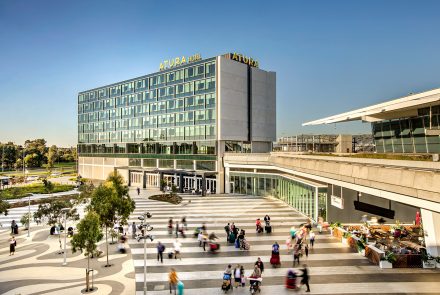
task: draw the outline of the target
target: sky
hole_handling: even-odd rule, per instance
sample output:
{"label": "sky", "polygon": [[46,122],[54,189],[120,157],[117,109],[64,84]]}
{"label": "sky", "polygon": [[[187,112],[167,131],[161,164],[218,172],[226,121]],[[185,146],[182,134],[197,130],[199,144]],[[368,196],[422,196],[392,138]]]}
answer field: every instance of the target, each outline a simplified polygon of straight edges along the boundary
{"label": "sky", "polygon": [[160,62],[174,57],[199,53],[206,58],[229,52],[239,52],[258,60],[261,69],[277,72],[277,136],[286,136],[304,133],[371,133],[371,124],[358,122],[330,125],[301,127],[302,123],[399,97],[440,87],[440,16],[440,1],[324,1],[124,1],[120,0],[92,1],[26,1],[0,0],[0,142],[9,141],[21,144],[27,139],[45,138],[50,145],[73,146],[77,141],[77,92],[158,71]]}

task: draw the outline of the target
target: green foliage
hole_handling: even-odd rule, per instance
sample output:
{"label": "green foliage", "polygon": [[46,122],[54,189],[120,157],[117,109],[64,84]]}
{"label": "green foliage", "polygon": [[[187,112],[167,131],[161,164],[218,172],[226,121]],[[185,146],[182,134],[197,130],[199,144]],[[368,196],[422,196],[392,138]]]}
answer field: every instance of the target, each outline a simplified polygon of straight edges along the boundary
{"label": "green foliage", "polygon": [[42,204],[39,205],[38,210],[34,214],[34,219],[37,220],[37,219],[42,220],[43,217],[46,217],[48,221],[47,224],[50,225],[54,225],[60,222],[61,218],[63,218],[65,213],[61,210],[65,208],[71,209],[67,213],[67,218],[73,220],[78,220],[79,216],[76,209],[74,208],[73,203],[68,200],[52,199],[48,199],[48,203]]}
{"label": "green foliage", "polygon": [[54,189],[54,184],[46,179],[43,179],[43,185],[47,193],[52,193]]}
{"label": "green foliage", "polygon": [[422,261],[426,262],[426,261],[435,259],[432,255],[427,253],[426,250],[422,250],[421,253],[421,255]]}
{"label": "green foliage", "polygon": [[4,214],[6,216],[8,213],[8,209],[10,208],[10,204],[7,202],[1,199],[0,200],[0,214]]}
{"label": "green foliage", "polygon": [[128,218],[135,208],[135,203],[128,194],[129,190],[127,186],[124,183],[122,176],[117,173],[111,173],[103,185],[102,184],[95,189],[92,195],[90,208],[98,214],[103,226],[111,227],[119,219],[122,224],[126,224]]}
{"label": "green foliage", "polygon": [[365,250],[365,246],[363,242],[359,240],[357,240],[356,245],[357,248],[360,253],[362,250]]}
{"label": "green foliage", "polygon": [[343,234],[343,238],[347,238],[351,237],[351,234],[348,232],[344,232]]}
{"label": "green foliage", "polygon": [[32,213],[27,213],[23,215],[22,216],[20,220],[20,223],[26,227],[27,229],[29,226],[30,220],[32,216]]}
{"label": "green foliage", "polygon": [[[43,183],[39,183],[37,184],[27,185],[25,186],[8,188],[0,191],[0,198],[5,199],[9,199],[22,198],[27,197],[29,193],[36,194],[44,194],[49,192]],[[51,193],[63,192],[71,190],[75,187],[72,185],[52,184],[53,186]]]}
{"label": "green foliage", "polygon": [[339,227],[341,227],[343,225],[339,222],[333,222],[335,223],[331,223],[330,226],[330,227],[334,229],[334,228]]}
{"label": "green foliage", "polygon": [[397,260],[397,256],[391,251],[390,251],[386,253],[385,256],[385,260],[391,263],[395,263]]}
{"label": "green foliage", "polygon": [[94,252],[97,248],[97,244],[103,237],[101,230],[100,222],[98,214],[94,211],[90,211],[77,225],[77,233],[73,237],[71,241],[72,248],[72,252],[74,253],[79,250],[81,251],[85,251],[87,255]]}
{"label": "green foliage", "polygon": [[54,165],[58,158],[58,150],[56,146],[54,145],[52,145],[49,149],[47,155],[47,166],[50,168],[54,167]]}

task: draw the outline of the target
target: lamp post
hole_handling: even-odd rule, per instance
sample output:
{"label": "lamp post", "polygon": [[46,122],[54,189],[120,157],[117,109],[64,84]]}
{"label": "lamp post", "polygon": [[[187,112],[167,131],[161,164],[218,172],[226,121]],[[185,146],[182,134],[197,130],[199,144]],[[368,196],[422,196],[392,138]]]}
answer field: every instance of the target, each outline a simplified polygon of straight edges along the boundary
{"label": "lamp post", "polygon": [[28,194],[28,233],[27,237],[30,237],[31,225],[30,227],[31,220],[30,205],[30,196],[33,194]]}
{"label": "lamp post", "polygon": [[70,208],[64,208],[60,210],[65,213],[65,219],[64,236],[64,255],[63,266],[67,265],[66,259],[67,257],[66,242],[67,244],[67,212],[71,211],[70,210]]}
{"label": "lamp post", "polygon": [[138,236],[137,239],[139,242],[141,238],[142,239],[144,240],[144,289],[143,294],[146,295],[147,293],[147,282],[146,278],[147,270],[147,245],[146,240],[149,239],[152,241],[154,240],[154,236],[145,233],[153,230],[153,226],[152,228],[148,223],[144,224],[145,218],[145,217],[150,218],[151,218],[151,214],[148,212],[146,212],[141,216],[138,218],[142,221],[141,222],[140,228],[143,229],[142,234],[142,236]]}

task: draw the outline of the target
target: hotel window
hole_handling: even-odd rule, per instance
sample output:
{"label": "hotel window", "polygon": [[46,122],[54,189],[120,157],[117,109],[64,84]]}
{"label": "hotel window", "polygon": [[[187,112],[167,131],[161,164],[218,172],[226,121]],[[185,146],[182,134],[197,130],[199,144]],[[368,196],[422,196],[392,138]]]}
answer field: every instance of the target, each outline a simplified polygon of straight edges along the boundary
{"label": "hotel window", "polygon": [[204,72],[205,68],[203,64],[201,65],[196,66],[196,76],[203,76],[205,72],[205,70]]}
{"label": "hotel window", "polygon": [[127,130],[129,127],[129,121],[128,119],[125,119],[121,120],[117,120],[116,123],[116,130]]}
{"label": "hotel window", "polygon": [[128,94],[133,92],[134,88],[134,82],[128,82],[130,83],[126,83],[122,85],[122,94]]}
{"label": "hotel window", "polygon": [[113,131],[115,132],[110,132],[110,141],[113,142],[120,142],[121,140],[121,132],[119,131]]}
{"label": "hotel window", "polygon": [[104,131],[104,126],[103,122],[95,122],[94,125],[94,132],[100,131],[98,132],[100,132]]}
{"label": "hotel window", "polygon": [[109,142],[109,133],[107,132],[102,132],[97,134],[99,134],[99,142]]}
{"label": "hotel window", "polygon": [[148,115],[148,109],[149,105],[137,105],[136,108],[136,116],[141,116]]}
{"label": "hotel window", "polygon": [[196,95],[198,93],[203,93],[203,92],[205,89],[205,80],[197,80],[199,81],[195,81],[195,91]]}
{"label": "hotel window", "polygon": [[184,92],[186,95],[190,95],[193,94],[194,90],[194,83],[192,82],[188,82],[190,83],[185,83],[184,86]]}
{"label": "hotel window", "polygon": [[135,86],[136,91],[141,90],[147,89],[146,88],[146,81],[147,80],[144,79],[136,81]]}
{"label": "hotel window", "polygon": [[182,111],[184,107],[184,99],[180,99],[176,100],[176,110]]}
{"label": "hotel window", "polygon": [[101,100],[99,101],[97,101],[93,103],[93,110],[95,111],[99,111],[103,109],[103,101]]}
{"label": "hotel window", "polygon": [[215,139],[215,125],[207,125],[206,128],[206,138],[209,139]]}
{"label": "hotel window", "polygon": [[117,97],[116,100],[116,105],[117,107],[126,106],[127,104],[127,96],[123,96],[121,97]]}
{"label": "hotel window", "polygon": [[203,95],[197,95],[195,98],[195,106],[199,108],[204,107],[205,105],[205,96]]}
{"label": "hotel window", "polygon": [[171,72],[166,74],[167,82],[167,83],[174,82],[175,80],[175,72]]}
{"label": "hotel window", "polygon": [[173,112],[175,108],[176,104],[176,101],[174,100],[171,100],[167,101],[167,112]]}
{"label": "hotel window", "polygon": [[214,123],[215,121],[215,111],[213,109],[209,109],[205,111],[205,119],[206,123]]}
{"label": "hotel window", "polygon": [[90,113],[89,116],[89,122],[93,122],[98,121],[98,114],[97,112],[95,113]]}
{"label": "hotel window", "polygon": [[129,102],[128,100],[129,105],[139,104],[143,102],[144,93],[142,92],[140,93],[139,93],[132,95],[129,96]]}
{"label": "hotel window", "polygon": [[192,123],[193,125],[194,121],[194,112],[192,111],[190,112],[186,112],[185,115],[185,122],[188,123]]}
{"label": "hotel window", "polygon": [[122,108],[122,118],[127,118],[134,117],[135,113],[134,111],[135,107],[131,106],[132,107],[128,107]]}
{"label": "hotel window", "polygon": [[82,94],[81,93],[78,97],[78,102],[81,103],[85,101],[85,96]]}
{"label": "hotel window", "polygon": [[190,68],[186,68],[185,71],[185,79],[193,78],[195,76],[195,72],[194,67],[188,67]]}
{"label": "hotel window", "polygon": [[178,82],[183,81],[184,77],[184,70],[182,69],[183,70],[179,70],[175,72],[175,82]]}
{"label": "hotel window", "polygon": [[185,114],[183,113],[177,113],[176,116],[175,121],[176,119],[176,125],[184,125],[185,121]]}
{"label": "hotel window", "polygon": [[116,127],[116,121],[108,121],[104,123],[104,130],[107,131],[114,131]]}
{"label": "hotel window", "polygon": [[185,110],[189,110],[193,109],[194,103],[194,97],[192,96],[190,97],[185,98]]}
{"label": "hotel window", "polygon": [[110,87],[110,93],[111,97],[117,96],[121,94],[121,86],[119,85],[117,86]]}
{"label": "hotel window", "polygon": [[156,128],[157,126],[157,117],[155,116],[151,116],[147,117],[144,117],[143,120],[143,128]]}
{"label": "hotel window", "polygon": [[207,63],[205,67],[206,67],[206,77],[210,77],[215,76],[215,62],[210,62],[212,63]]}
{"label": "hotel window", "polygon": [[90,92],[89,99],[90,100],[95,100],[97,98],[96,93],[97,92],[94,91]]}
{"label": "hotel window", "polygon": [[107,89],[101,89],[99,90],[98,91],[98,96],[99,98],[103,98],[107,97]]}
{"label": "hotel window", "polygon": [[[129,130],[127,131],[122,131],[122,142],[133,142],[134,140],[134,131],[129,131]],[[125,145],[124,148],[125,150]],[[124,153],[123,151],[122,153]]]}
{"label": "hotel window", "polygon": [[211,90],[211,91],[215,90],[215,78],[212,78],[204,80],[206,81],[206,85],[205,89],[207,90]]}
{"label": "hotel window", "polygon": [[150,90],[150,91],[145,93],[145,100],[148,101],[156,101],[157,99],[157,90]]}
{"label": "hotel window", "polygon": [[110,99],[106,99],[104,103],[104,109],[109,109],[114,108],[115,104],[115,99],[113,98],[108,98]]}
{"label": "hotel window", "polygon": [[205,122],[205,111],[203,110],[199,110],[201,111],[196,111],[195,114],[195,118],[196,124],[200,124]]}

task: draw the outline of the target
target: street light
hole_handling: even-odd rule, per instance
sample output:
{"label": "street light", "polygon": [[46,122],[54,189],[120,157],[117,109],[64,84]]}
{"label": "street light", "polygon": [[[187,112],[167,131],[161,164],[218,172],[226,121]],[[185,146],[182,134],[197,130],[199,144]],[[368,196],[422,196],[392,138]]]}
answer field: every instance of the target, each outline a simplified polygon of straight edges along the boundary
{"label": "street light", "polygon": [[147,293],[147,285],[146,280],[147,266],[146,262],[147,260],[147,242],[146,244],[147,239],[150,239],[151,243],[154,239],[154,236],[145,233],[154,229],[148,223],[144,224],[145,218],[150,218],[152,217],[150,213],[146,211],[143,215],[138,217],[139,220],[141,220],[141,223],[139,227],[142,231],[142,236],[140,235],[136,238],[138,242],[142,239],[144,240],[144,291],[144,295],[148,294]]}
{"label": "street light", "polygon": [[31,225],[30,227],[31,219],[30,204],[30,198],[32,194],[30,192],[28,195],[28,235],[26,236],[30,237]]}
{"label": "street light", "polygon": [[64,208],[60,211],[65,213],[65,220],[64,235],[64,260],[62,265],[64,266],[67,265],[66,259],[67,253],[66,249],[67,235],[67,214],[70,210],[70,208]]}

